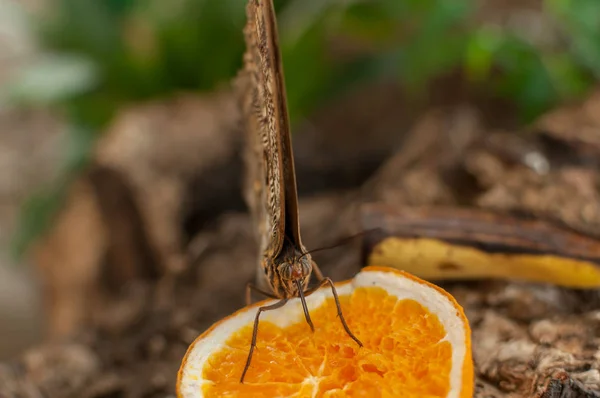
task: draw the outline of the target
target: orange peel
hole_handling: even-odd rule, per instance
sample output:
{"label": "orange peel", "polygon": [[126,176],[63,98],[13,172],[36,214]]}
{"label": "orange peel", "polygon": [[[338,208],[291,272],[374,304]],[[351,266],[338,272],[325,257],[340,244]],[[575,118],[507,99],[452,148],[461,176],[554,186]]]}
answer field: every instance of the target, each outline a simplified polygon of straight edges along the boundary
{"label": "orange peel", "polygon": [[177,381],[177,396],[182,398],[219,397],[360,397],[473,397],[473,367],[471,349],[470,327],[462,309],[453,297],[442,289],[407,273],[389,268],[371,266],[365,268],[351,280],[336,284],[345,317],[351,329],[364,344],[361,348],[346,335],[339,321],[330,289],[323,288],[306,298],[316,328],[313,334],[305,322],[299,298],[291,300],[282,309],[262,313],[258,332],[257,349],[243,384],[239,382],[249,348],[253,321],[258,307],[275,301],[269,300],[249,306],[217,322],[191,344],[182,362]]}

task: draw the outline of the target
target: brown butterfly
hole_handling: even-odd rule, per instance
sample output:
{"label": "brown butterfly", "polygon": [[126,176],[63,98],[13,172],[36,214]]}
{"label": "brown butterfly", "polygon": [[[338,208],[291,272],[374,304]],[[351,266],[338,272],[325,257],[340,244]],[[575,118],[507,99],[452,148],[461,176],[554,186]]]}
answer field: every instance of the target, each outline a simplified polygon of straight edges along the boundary
{"label": "brown butterfly", "polygon": [[[339,317],[346,332],[359,346],[363,345],[351,332],[343,316],[336,290],[330,278],[324,277],[301,242],[296,182],[290,135],[290,129],[276,21],[272,0],[249,0],[247,7],[247,22],[244,32],[247,48],[244,58],[244,68],[238,81],[241,94],[243,117],[248,138],[246,156],[247,176],[245,190],[245,198],[251,210],[259,241],[259,264],[257,272],[258,286],[248,285],[245,298],[250,303],[252,290],[272,298],[279,298],[278,303],[258,308],[255,319],[251,345],[247,361],[241,376],[242,383],[250,365],[257,338],[259,318],[262,312],[280,308],[291,298],[300,297],[306,321],[314,332],[314,327],[304,298],[326,284],[330,284],[336,304]],[[315,288],[308,288],[313,270],[319,283]]]}

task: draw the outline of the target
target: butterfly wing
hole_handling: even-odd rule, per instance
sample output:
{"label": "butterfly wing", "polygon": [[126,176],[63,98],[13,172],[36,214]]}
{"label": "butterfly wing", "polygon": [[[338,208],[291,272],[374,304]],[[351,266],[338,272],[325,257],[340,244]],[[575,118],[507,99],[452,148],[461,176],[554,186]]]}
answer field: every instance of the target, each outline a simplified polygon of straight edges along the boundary
{"label": "butterfly wing", "polygon": [[243,116],[247,133],[246,162],[247,174],[245,186],[245,198],[251,210],[259,239],[261,255],[272,262],[281,252],[286,236],[297,248],[302,248],[299,229],[297,192],[290,134],[288,111],[275,15],[272,0],[250,0],[247,9],[247,23],[244,31],[247,47],[244,62]]}

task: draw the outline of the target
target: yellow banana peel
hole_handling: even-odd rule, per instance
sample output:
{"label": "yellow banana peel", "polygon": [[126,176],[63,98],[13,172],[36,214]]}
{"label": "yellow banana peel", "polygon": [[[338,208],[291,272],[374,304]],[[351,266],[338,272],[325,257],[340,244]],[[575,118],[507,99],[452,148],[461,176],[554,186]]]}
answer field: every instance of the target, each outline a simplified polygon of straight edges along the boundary
{"label": "yellow banana peel", "polygon": [[366,264],[394,267],[430,280],[507,279],[546,283],[575,288],[600,288],[600,241],[544,221],[522,219],[475,209],[445,208],[399,208],[376,204],[364,206],[361,212],[363,227],[369,229],[378,228],[380,232],[365,239]]}

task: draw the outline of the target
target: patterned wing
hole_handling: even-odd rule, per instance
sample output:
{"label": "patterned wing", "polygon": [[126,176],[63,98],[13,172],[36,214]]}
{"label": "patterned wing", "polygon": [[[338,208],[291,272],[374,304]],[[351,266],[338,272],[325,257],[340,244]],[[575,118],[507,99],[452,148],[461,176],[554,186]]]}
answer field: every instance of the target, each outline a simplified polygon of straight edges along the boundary
{"label": "patterned wing", "polygon": [[245,198],[251,210],[259,239],[261,255],[271,262],[280,254],[286,234],[297,247],[301,247],[298,222],[297,193],[290,137],[283,71],[279,51],[276,23],[272,0],[250,0],[247,9],[247,23],[244,31],[247,47],[244,58],[243,83],[243,116],[247,133],[246,162],[247,175],[245,186]]}

